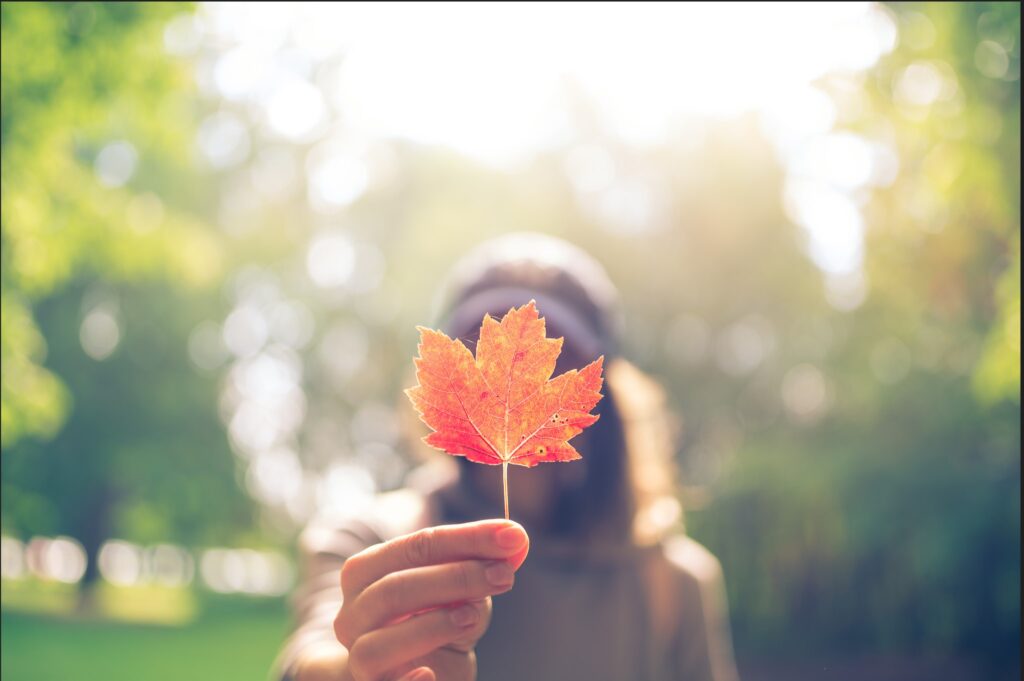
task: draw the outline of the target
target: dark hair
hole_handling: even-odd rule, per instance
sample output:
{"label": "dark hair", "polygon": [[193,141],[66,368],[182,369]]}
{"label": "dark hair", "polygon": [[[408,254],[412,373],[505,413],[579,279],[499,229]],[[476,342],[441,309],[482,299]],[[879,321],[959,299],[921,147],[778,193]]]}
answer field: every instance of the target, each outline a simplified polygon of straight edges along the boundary
{"label": "dark hair", "polygon": [[627,451],[623,421],[613,394],[608,390],[594,412],[601,416],[589,430],[588,437],[590,446],[587,452],[587,463],[581,484],[559,490],[550,530],[557,536],[603,539],[616,542],[630,539],[636,499],[630,493]]}
{"label": "dark hair", "polygon": [[[660,388],[618,355],[621,321],[617,292],[598,262],[575,246],[546,235],[518,233],[486,242],[460,260],[442,290],[435,316],[443,330],[473,348],[484,313],[499,317],[510,308],[536,299],[542,315],[546,309],[555,313],[548,321],[567,329],[565,349],[574,349],[576,358],[588,361],[603,353],[606,357],[604,397],[595,410],[601,418],[578,438],[588,440],[587,462],[581,480],[560,487],[549,532],[593,543],[647,542],[658,539],[679,519],[679,507],[674,498],[671,443]],[[460,458],[459,465],[463,472],[470,463]]]}
{"label": "dark hair", "polygon": [[478,326],[484,312],[500,315],[513,305],[522,305],[535,298],[541,311],[550,306],[571,320],[598,343],[599,352],[609,359],[618,354],[622,323],[618,293],[600,264],[581,249],[563,240],[537,233],[513,233],[483,243],[459,260],[441,289],[435,312],[438,324],[457,334],[465,331],[466,321],[454,318],[458,310],[467,309],[480,313],[471,315],[469,323]]}

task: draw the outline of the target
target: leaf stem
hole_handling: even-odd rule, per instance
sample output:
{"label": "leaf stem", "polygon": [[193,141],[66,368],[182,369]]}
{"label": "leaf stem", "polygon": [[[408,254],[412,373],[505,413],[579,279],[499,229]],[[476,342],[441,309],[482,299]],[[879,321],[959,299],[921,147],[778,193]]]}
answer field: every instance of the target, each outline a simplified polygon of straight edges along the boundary
{"label": "leaf stem", "polygon": [[504,498],[504,504],[505,518],[506,520],[510,519],[509,513],[508,492],[508,478],[507,476],[508,464],[507,460],[502,463]]}

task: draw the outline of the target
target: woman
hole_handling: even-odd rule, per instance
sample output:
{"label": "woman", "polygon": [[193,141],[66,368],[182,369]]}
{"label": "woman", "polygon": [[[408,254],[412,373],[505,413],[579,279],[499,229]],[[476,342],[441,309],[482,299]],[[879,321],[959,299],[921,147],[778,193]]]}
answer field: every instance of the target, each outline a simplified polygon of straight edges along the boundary
{"label": "woman", "polygon": [[606,356],[605,393],[595,412],[602,417],[573,441],[583,460],[508,471],[513,517],[522,523],[488,519],[502,516],[501,468],[459,460],[451,475],[438,476],[431,465],[412,475],[408,489],[382,496],[373,513],[342,528],[312,524],[302,535],[305,572],[296,600],[298,626],[279,661],[283,676],[294,681],[340,680],[465,681],[608,679],[664,681],[728,681],[735,680],[720,567],[709,551],[682,535],[671,473],[671,444],[657,386],[617,355],[621,327],[615,290],[596,261],[563,241],[535,234],[516,234],[488,242],[463,259],[450,280],[439,317],[446,332],[473,347],[485,312],[499,318],[510,308],[535,299],[550,336],[565,338],[555,375]]}

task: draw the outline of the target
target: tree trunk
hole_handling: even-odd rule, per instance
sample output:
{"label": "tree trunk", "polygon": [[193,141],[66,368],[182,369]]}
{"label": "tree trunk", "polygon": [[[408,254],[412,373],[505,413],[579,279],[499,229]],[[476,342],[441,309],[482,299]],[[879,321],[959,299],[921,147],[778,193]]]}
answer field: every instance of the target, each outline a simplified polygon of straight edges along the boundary
{"label": "tree trunk", "polygon": [[78,610],[84,614],[94,614],[97,608],[97,594],[101,576],[99,570],[98,557],[101,546],[110,536],[113,493],[108,485],[102,485],[90,497],[84,507],[81,515],[77,534],[86,555],[86,568],[78,587]]}

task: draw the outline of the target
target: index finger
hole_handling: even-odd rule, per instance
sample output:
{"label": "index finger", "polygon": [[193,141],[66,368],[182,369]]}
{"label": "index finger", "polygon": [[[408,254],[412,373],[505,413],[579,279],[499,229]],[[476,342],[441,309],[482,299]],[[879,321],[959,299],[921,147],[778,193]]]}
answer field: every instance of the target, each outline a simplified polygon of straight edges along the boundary
{"label": "index finger", "polygon": [[484,559],[506,559],[517,569],[525,559],[529,545],[529,539],[524,529],[516,522],[504,520],[483,520],[464,524],[431,527],[375,545],[347,559],[343,565],[341,573],[341,586],[346,598],[351,599],[382,577],[396,571],[463,560]]}

